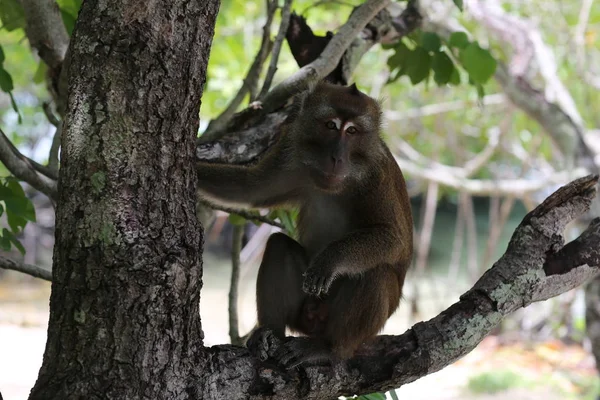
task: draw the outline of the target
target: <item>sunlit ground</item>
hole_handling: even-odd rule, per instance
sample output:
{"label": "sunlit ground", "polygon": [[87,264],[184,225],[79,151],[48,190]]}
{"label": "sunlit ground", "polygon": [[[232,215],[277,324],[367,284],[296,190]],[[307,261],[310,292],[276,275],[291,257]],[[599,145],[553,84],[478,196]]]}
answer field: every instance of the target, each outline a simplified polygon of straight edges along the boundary
{"label": "sunlit ground", "polygon": [[[593,399],[592,394],[598,387],[593,358],[578,346],[567,346],[559,342],[552,342],[530,346],[519,344],[501,347],[496,338],[490,337],[465,358],[439,372],[398,389],[399,399],[422,400],[462,399],[473,400],[490,400],[495,399],[526,400]],[[42,359],[45,343],[48,314],[49,284],[35,280],[23,279],[20,275],[10,273],[0,283],[0,390],[5,400],[21,400],[26,398],[35,381]],[[201,313],[206,345],[228,342],[227,303],[230,266],[208,259],[205,263],[204,288],[202,292]],[[245,268],[242,272],[240,292],[240,330],[243,335],[253,327],[255,320],[254,297],[254,282],[257,268]],[[406,304],[387,324],[384,333],[403,333],[409,326]],[[423,310],[424,319],[434,315],[436,304]]]}

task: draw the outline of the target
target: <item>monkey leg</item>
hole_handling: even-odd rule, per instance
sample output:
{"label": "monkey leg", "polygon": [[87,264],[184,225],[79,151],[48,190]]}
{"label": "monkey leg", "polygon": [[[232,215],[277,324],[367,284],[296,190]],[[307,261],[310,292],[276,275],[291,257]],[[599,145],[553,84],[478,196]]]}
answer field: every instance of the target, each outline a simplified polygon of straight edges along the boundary
{"label": "monkey leg", "polygon": [[365,341],[377,335],[384,326],[387,320],[398,307],[401,296],[403,281],[391,266],[384,265],[368,271],[358,277],[349,277],[341,278],[336,293],[328,298],[329,312],[329,318],[323,337],[331,344],[334,357],[338,359],[346,359],[352,357],[356,349]]}
{"label": "monkey leg", "polygon": [[288,369],[301,365],[306,366],[340,361],[352,357],[358,347],[365,341],[378,334],[391,314],[397,309],[401,295],[401,287],[402,281],[390,266],[382,266],[366,272],[360,276],[350,277],[339,277],[334,283],[328,295],[324,300],[328,313],[323,330],[309,338],[301,338],[285,341],[275,353],[274,357]]}
{"label": "monkey leg", "polygon": [[302,290],[302,274],[308,265],[308,260],[303,247],[293,239],[281,233],[274,233],[268,240],[262,262],[259,269],[256,288],[258,323],[260,328],[255,331],[248,340],[247,346],[252,352],[263,360],[272,356],[284,339],[286,326],[294,325],[301,311],[306,295]]}

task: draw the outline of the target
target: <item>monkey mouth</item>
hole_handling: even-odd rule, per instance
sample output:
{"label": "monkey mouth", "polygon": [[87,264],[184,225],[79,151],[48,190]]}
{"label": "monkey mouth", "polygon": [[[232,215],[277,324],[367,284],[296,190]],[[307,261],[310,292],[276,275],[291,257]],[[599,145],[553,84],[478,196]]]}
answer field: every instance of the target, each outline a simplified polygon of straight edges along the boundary
{"label": "monkey mouth", "polygon": [[313,174],[313,178],[315,182],[318,187],[324,190],[330,191],[335,190],[341,188],[343,182],[345,177],[344,175],[332,173],[328,173],[321,171]]}

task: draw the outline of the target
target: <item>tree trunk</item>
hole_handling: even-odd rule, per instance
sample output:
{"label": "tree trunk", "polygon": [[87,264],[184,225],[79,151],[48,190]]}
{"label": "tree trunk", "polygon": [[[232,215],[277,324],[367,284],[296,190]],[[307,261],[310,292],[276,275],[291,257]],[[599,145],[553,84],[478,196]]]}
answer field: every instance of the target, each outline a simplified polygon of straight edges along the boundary
{"label": "tree trunk", "polygon": [[71,43],[68,104],[63,135],[48,338],[42,366],[30,399],[113,398],[185,399],[196,397],[193,370],[203,365],[204,358],[199,303],[201,280],[202,232],[197,222],[195,208],[196,191],[195,144],[199,122],[199,107],[219,0],[166,0],[157,2],[106,0],[88,0],[83,3]]}

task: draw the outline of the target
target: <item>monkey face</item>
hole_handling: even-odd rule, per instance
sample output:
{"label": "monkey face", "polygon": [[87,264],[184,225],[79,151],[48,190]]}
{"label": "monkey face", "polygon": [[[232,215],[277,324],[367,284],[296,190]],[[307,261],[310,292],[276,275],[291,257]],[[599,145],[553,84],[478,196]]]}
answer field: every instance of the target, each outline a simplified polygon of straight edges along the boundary
{"label": "monkey face", "polygon": [[347,87],[321,83],[302,99],[301,109],[294,123],[294,130],[300,151],[300,162],[307,167],[311,179],[318,188],[326,191],[337,192],[344,188],[345,184],[349,179],[358,178],[364,173],[368,165],[372,165],[373,158],[380,156],[381,144],[379,137],[381,111],[376,101],[358,90],[355,85]]}

